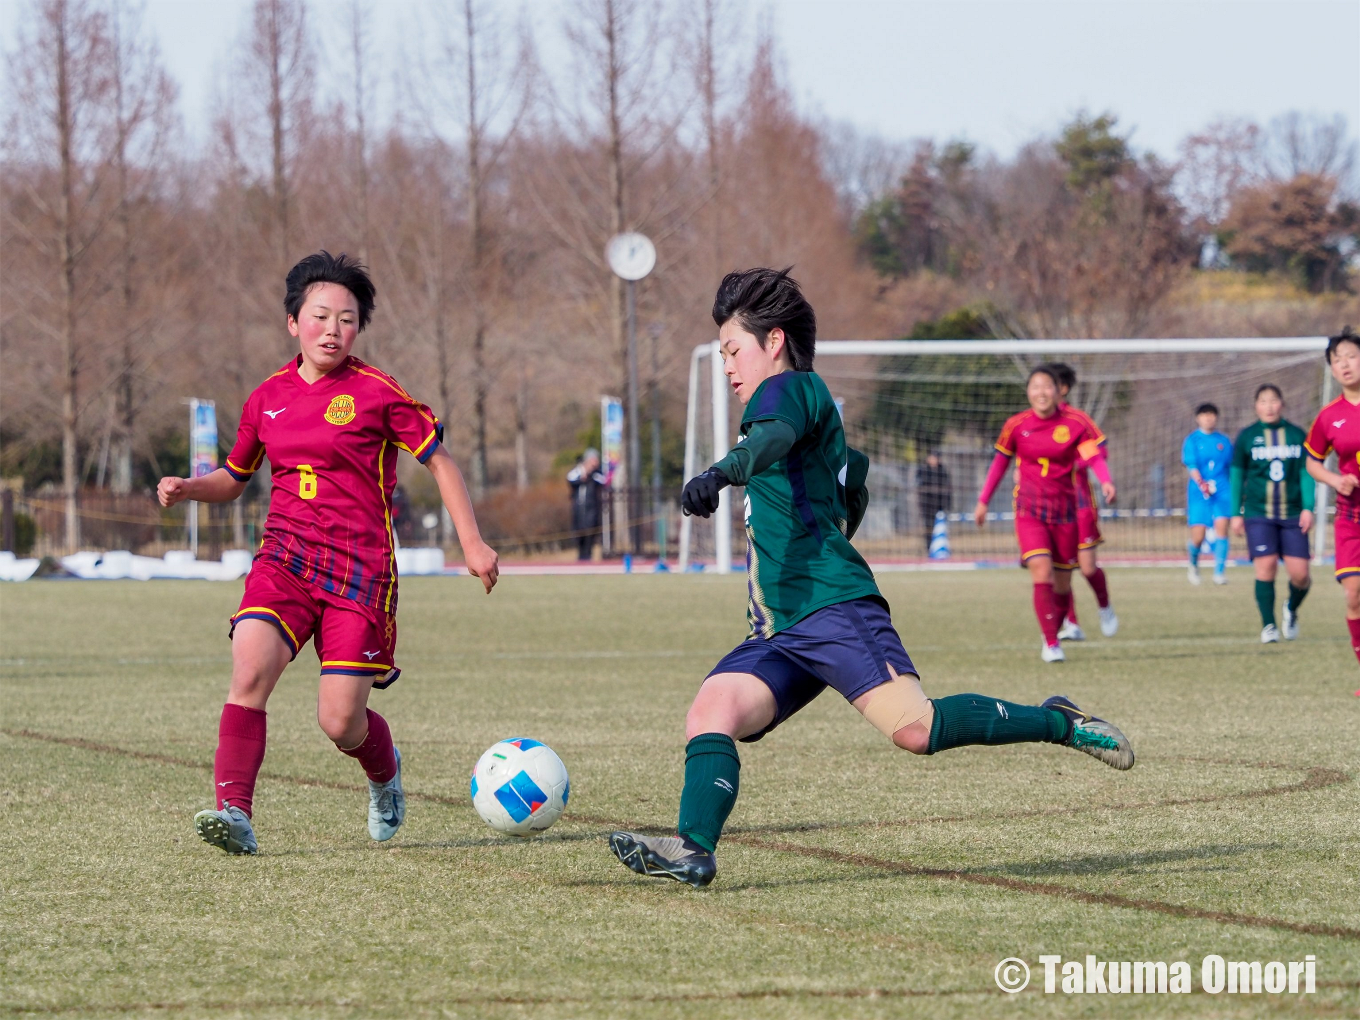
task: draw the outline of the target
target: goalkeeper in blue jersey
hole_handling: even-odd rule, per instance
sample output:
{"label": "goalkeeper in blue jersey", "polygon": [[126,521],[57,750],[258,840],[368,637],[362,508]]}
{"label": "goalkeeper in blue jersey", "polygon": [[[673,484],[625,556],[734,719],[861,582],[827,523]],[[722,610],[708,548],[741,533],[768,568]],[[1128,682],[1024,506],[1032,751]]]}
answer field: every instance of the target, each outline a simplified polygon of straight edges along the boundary
{"label": "goalkeeper in blue jersey", "polygon": [[745,486],[749,636],[715,666],[699,688],[686,719],[687,745],[676,835],[657,836],[617,831],[610,836],[611,850],[636,873],[704,886],[717,874],[714,852],[739,790],[740,763],[736,743],[762,739],[830,686],[896,746],[920,755],[966,745],[1050,742],[1080,750],[1119,770],[1134,765],[1133,747],[1116,726],[1085,713],[1064,696],[1053,696],[1038,706],[1017,704],[974,693],[927,699],[870,568],[849,541],[867,506],[867,457],[847,447],[840,414],[824,381],[812,370],[816,325],[813,310],[788,272],[762,268],[729,274],[721,283],[713,308],[725,373],[744,410],[738,443],[731,453],[685,484],[681,503],[687,512],[707,517],[717,508],[723,487]]}
{"label": "goalkeeper in blue jersey", "polygon": [[1232,512],[1230,487],[1233,441],[1217,429],[1218,409],[1213,403],[1201,403],[1196,410],[1195,417],[1198,428],[1184,439],[1182,461],[1189,475],[1187,486],[1187,521],[1190,533],[1187,549],[1189,557],[1188,581],[1196,586],[1201,583],[1198,561],[1208,528],[1214,529],[1214,584],[1226,584],[1225,566],[1229,549],[1228,527]]}

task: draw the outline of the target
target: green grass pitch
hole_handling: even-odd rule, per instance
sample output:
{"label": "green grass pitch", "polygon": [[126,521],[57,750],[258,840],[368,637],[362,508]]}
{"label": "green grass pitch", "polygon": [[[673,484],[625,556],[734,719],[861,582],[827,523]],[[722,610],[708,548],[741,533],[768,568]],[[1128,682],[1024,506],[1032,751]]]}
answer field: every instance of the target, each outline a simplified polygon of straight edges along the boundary
{"label": "green grass pitch", "polygon": [[[1261,647],[1247,571],[1231,571],[1231,586],[1191,588],[1175,570],[1111,571],[1120,635],[1071,646],[1066,665],[1042,665],[1026,577],[1019,571],[882,576],[897,624],[933,696],[975,690],[1029,703],[1059,691],[1120,724],[1134,741],[1139,763],[1125,774],[1053,745],[962,749],[923,759],[893,749],[832,692],[759,744],[744,746],[741,797],[719,851],[719,880],[705,891],[633,876],[608,853],[610,828],[673,826],[681,780],[684,712],[704,672],[743,635],[744,579],[707,576],[507,577],[489,598],[473,579],[408,579],[402,586],[398,685],[374,696],[405,755],[409,821],[392,843],[369,841],[361,771],[327,743],[314,721],[316,658],[309,647],[288,670],[270,706],[270,742],[255,806],[261,856],[232,859],[196,840],[190,818],[210,801],[210,764],[230,666],[226,624],[240,587],[196,582],[34,582],[0,588],[0,1017],[697,1017],[1360,1016],[1360,687],[1335,584],[1319,577],[1297,642]],[[466,795],[469,770],[485,746],[510,735],[530,735],[554,746],[570,768],[573,794],[565,820],[533,842],[498,837],[477,818]],[[1191,962],[1196,992],[1178,996],[1044,995],[1040,954]],[[1318,959],[1316,995],[1210,996],[1198,990],[1200,959],[1210,953],[1254,961]],[[998,991],[992,971],[1005,956],[1028,960],[1036,979],[1015,997]],[[1085,623],[1098,630],[1089,591],[1077,583]]]}

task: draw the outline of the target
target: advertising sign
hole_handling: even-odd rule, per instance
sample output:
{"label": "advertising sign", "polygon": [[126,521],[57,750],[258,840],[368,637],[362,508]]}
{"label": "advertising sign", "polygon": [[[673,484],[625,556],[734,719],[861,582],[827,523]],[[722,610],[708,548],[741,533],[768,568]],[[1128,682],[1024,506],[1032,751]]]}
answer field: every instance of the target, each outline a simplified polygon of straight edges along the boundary
{"label": "advertising sign", "polygon": [[218,440],[214,401],[193,399],[189,401],[191,415],[189,441],[189,456],[190,476],[195,478],[208,475],[218,467]]}
{"label": "advertising sign", "polygon": [[616,475],[622,475],[624,452],[624,408],[621,399],[612,397],[603,397],[601,405],[601,471],[605,476],[607,484],[614,485],[617,480]]}

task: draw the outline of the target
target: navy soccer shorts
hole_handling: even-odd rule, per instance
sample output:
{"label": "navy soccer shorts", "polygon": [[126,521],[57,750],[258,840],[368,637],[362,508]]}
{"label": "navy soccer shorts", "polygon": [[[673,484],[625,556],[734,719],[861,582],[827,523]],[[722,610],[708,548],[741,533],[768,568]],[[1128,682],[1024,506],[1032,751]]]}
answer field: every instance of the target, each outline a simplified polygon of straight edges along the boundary
{"label": "navy soccer shorts", "polygon": [[741,739],[745,742],[756,742],[831,686],[850,702],[890,679],[889,663],[899,675],[918,673],[892,624],[886,602],[867,597],[822,608],[771,638],[751,637],[727,654],[708,674],[739,673],[753,674],[766,684],[776,700],[775,718],[764,730]]}
{"label": "navy soccer shorts", "polygon": [[1250,558],[1267,557],[1280,558],[1287,557],[1310,558],[1310,546],[1308,534],[1301,531],[1298,517],[1282,521],[1258,518],[1246,518],[1245,525],[1248,548]]}

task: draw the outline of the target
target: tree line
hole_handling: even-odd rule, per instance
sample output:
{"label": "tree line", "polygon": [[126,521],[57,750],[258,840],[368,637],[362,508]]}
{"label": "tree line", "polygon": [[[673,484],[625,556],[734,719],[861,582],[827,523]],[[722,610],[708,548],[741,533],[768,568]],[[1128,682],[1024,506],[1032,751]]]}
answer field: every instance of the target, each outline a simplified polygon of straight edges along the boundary
{"label": "tree line", "polygon": [[[1243,329],[1230,315],[1201,316],[1177,297],[1201,266],[1276,274],[1333,297],[1318,319],[1348,301],[1358,224],[1353,192],[1355,150],[1343,123],[1294,116],[1268,126],[1221,122],[1186,140],[1174,163],[1137,153],[1112,114],[1086,115],[1005,160],[961,142],[893,144],[800,113],[774,36],[749,30],[740,0],[578,0],[559,9],[568,60],[551,71],[539,55],[533,30],[487,0],[457,0],[423,10],[424,53],[387,67],[374,44],[376,8],[359,0],[323,5],[296,0],[256,0],[219,86],[206,143],[190,143],[175,83],[132,0],[27,0],[5,72],[6,121],[0,201],[6,298],[0,311],[0,471],[63,494],[67,546],[79,545],[81,492],[137,493],[185,463],[184,398],[216,399],[223,445],[229,447],[244,396],[294,350],[282,324],[283,274],[298,257],[320,248],[355,253],[373,269],[379,309],[356,354],[392,373],[445,420],[448,442],[480,500],[499,487],[532,488],[588,436],[601,393],[622,392],[625,360],[624,291],[603,260],[606,239],[626,229],[648,233],[660,252],[657,270],[639,288],[640,359],[649,414],[671,435],[683,420],[688,351],[713,333],[708,307],[723,272],[758,264],[794,265],[818,310],[823,337],[895,337],[964,307],[983,317],[991,335],[1105,336]],[[377,83],[394,83],[397,114],[377,124]],[[322,38],[339,86],[315,79]]]}

